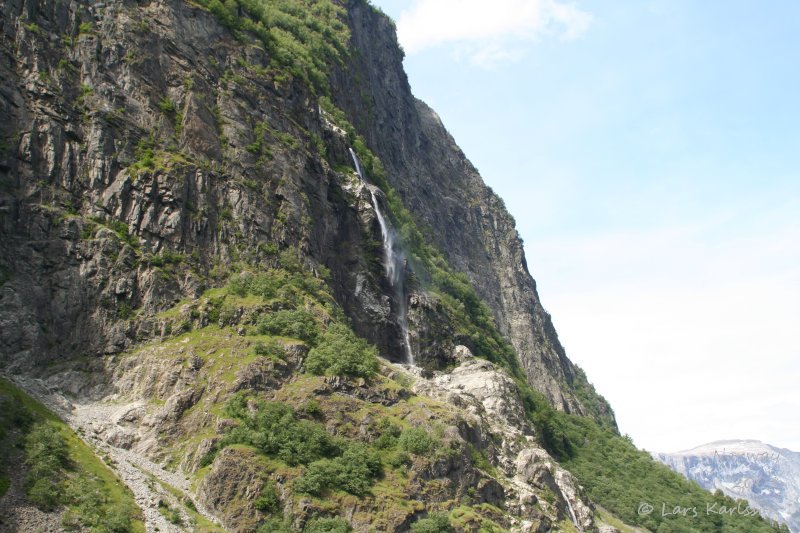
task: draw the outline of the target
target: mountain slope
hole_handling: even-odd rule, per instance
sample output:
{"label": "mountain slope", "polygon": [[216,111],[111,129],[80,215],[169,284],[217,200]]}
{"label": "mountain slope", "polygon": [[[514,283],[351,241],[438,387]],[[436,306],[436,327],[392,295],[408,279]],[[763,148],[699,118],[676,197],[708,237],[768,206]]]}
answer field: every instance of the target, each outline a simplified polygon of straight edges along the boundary
{"label": "mountain slope", "polygon": [[[3,373],[53,407],[91,443],[112,458],[121,477],[149,504],[144,517],[165,513],[176,520],[167,530],[296,531],[369,530],[370,524],[397,531],[436,529],[446,522],[459,531],[590,529],[602,523],[581,485],[597,481],[594,468],[582,468],[578,480],[553,458],[586,466],[585,452],[601,466],[605,450],[636,451],[617,432],[612,411],[566,356],[536,294],[511,217],[455,145],[433,112],[410,95],[391,21],[360,0],[343,3],[326,0],[163,0],[115,2],[4,0],[0,36],[0,354]],[[723,518],[721,523],[752,531],[771,529],[759,519]],[[608,510],[640,523],[626,500],[611,500]],[[628,474],[614,484],[633,479],[632,495],[648,487]],[[418,366],[407,366],[409,347]],[[643,471],[659,466],[648,458]]]}
{"label": "mountain slope", "polygon": [[[500,198],[491,191],[446,130],[435,112],[412,95],[402,65],[402,55],[391,22],[364,2],[349,2],[348,9],[354,52],[344,69],[336,70],[332,79],[334,100],[345,112],[386,167],[388,180],[432,240],[444,253],[449,263],[457,270],[464,273],[490,308],[501,332],[509,338],[521,361],[531,385],[546,395],[557,408],[581,414],[590,414],[615,428],[613,414],[607,403],[596,395],[583,374],[566,356],[548,315],[540,303],[513,220]],[[354,79],[359,81],[359,91],[349,89]]]}
{"label": "mountain slope", "polygon": [[720,490],[732,498],[747,500],[755,508],[760,510],[764,515],[787,524],[794,531],[800,531],[800,453],[790,451],[752,440],[719,441],[676,453],[653,453],[655,458],[710,491]]}

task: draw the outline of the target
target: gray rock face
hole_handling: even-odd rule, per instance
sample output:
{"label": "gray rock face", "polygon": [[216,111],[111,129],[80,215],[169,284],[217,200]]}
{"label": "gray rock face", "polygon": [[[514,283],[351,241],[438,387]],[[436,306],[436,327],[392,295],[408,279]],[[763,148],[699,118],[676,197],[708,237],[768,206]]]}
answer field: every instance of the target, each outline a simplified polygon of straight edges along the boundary
{"label": "gray rock face", "polygon": [[[351,175],[334,171],[328,161],[318,155],[314,139],[322,138],[333,160],[347,161],[347,140],[326,125],[309,90],[299,82],[278,83],[258,70],[270,62],[264,51],[237,43],[210,13],[179,0],[144,3],[32,2],[3,2],[1,44],[5,51],[0,98],[2,152],[0,156],[0,352],[4,363],[19,371],[33,371],[44,362],[75,356],[118,353],[137,341],[159,334],[150,316],[184,298],[193,298],[217,280],[226,278],[234,261],[275,265],[275,251],[294,246],[305,263],[328,266],[337,299],[354,320],[357,331],[379,346],[385,357],[393,358],[399,335],[386,307],[380,270],[367,263],[367,248],[379,234],[367,193],[348,186]],[[253,129],[260,123],[281,134],[264,139],[260,149]],[[162,102],[173,102],[176,112],[164,112]],[[78,32],[80,24],[89,25],[91,32]]]}
{"label": "gray rock face", "polygon": [[[3,3],[0,75],[0,281],[0,359],[15,372],[33,372],[44,363],[71,357],[118,353],[143,340],[162,334],[154,314],[225,279],[239,261],[268,267],[277,263],[276,251],[292,248],[314,271],[326,266],[334,293],[358,333],[377,345],[386,359],[402,360],[402,334],[392,313],[392,293],[373,257],[381,233],[367,194],[350,173],[349,140],[321,114],[315,95],[302,82],[277,78],[268,69],[271,59],[263,49],[236,40],[209,12],[183,1],[115,2],[9,0]],[[433,111],[411,95],[391,21],[360,0],[347,3],[353,53],[331,73],[332,96],[387,167],[390,182],[432,242],[440,248],[454,268],[465,273],[491,309],[498,326],[517,350],[529,381],[560,409],[590,415],[614,427],[613,413],[566,356],[549,318],[540,303],[511,217],[458,148]],[[414,294],[408,320],[419,329],[410,333],[426,367],[446,367],[458,339],[443,342],[435,334],[436,302]]]}
{"label": "gray rock face", "polygon": [[[402,64],[402,56],[391,22],[362,2],[351,2],[348,6],[353,43],[358,52],[348,66],[334,75],[334,100],[345,111],[387,168],[389,180],[421,224],[431,229],[429,236],[442,249],[451,265],[466,274],[491,309],[502,333],[510,339],[520,358],[530,382],[548,397],[557,409],[593,415],[615,427],[612,410],[589,386],[585,376],[567,357],[550,319],[540,302],[513,219],[498,196],[489,188],[446,130],[435,112],[412,95]],[[585,405],[573,394],[576,388],[587,388],[593,406]],[[362,81],[360,92],[349,89],[354,77]]]}
{"label": "gray rock face", "polygon": [[721,441],[708,444],[689,450],[672,454],[654,453],[654,458],[711,491],[719,490],[733,498],[746,500],[755,508],[768,517],[788,525],[793,532],[800,532],[800,453],[751,440],[737,441]]}
{"label": "gray rock face", "polygon": [[[572,475],[557,464],[549,454],[538,446],[513,380],[490,362],[469,357],[451,372],[438,374],[428,380],[419,379],[415,386],[415,392],[445,401],[471,414],[471,442],[477,449],[486,450],[503,475],[497,478],[502,481],[506,494],[505,505],[519,515],[533,521],[541,521],[540,508],[551,510],[557,519],[571,522],[580,530],[590,530],[594,525],[594,514],[582,489]],[[549,500],[541,499],[542,492],[548,494]]]}

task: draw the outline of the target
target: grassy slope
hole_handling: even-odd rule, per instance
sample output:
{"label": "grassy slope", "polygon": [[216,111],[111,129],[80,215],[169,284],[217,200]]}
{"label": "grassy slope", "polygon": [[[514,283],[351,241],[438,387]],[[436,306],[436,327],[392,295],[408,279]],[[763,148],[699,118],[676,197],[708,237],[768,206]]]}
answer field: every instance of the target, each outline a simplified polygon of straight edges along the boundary
{"label": "grassy slope", "polygon": [[[44,406],[29,396],[5,379],[0,378],[0,397],[8,398],[25,409],[32,417],[34,423],[46,422],[57,427],[67,446],[70,465],[65,474],[68,481],[87,491],[98,491],[104,501],[103,506],[108,513],[130,513],[133,519],[128,530],[135,532],[145,532],[144,524],[141,520],[141,513],[135,502],[132,494],[116,476],[68,426]],[[65,501],[68,510],[75,512],[80,519],[88,510],[79,508],[76,502]],[[13,421],[3,417],[0,422],[6,426],[2,428],[7,431],[12,429]]]}

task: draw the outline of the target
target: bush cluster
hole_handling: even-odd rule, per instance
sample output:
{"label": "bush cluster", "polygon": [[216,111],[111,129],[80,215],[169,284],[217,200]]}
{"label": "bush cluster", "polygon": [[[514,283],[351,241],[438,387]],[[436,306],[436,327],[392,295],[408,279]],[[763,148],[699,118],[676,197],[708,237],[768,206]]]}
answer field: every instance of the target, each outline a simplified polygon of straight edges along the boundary
{"label": "bush cluster", "polygon": [[[283,403],[249,399],[246,395],[240,394],[233,397],[225,407],[225,415],[237,420],[239,425],[229,430],[219,447],[235,444],[246,444],[254,447],[266,455],[277,458],[290,465],[306,465],[305,474],[294,482],[295,490],[312,494],[320,494],[327,490],[342,490],[357,495],[366,495],[374,480],[381,474],[381,464],[377,455],[364,445],[331,436],[322,424],[299,418],[291,407]],[[268,506],[273,499],[267,496],[262,505]]]}
{"label": "bush cluster", "polygon": [[411,533],[448,533],[453,531],[446,513],[431,513],[428,517],[418,520],[411,525]]}
{"label": "bush cluster", "polygon": [[335,518],[315,518],[309,521],[304,529],[304,533],[348,533],[352,531],[352,529],[348,523],[342,518],[337,517]]}
{"label": "bush cluster", "polygon": [[293,272],[283,268],[269,270],[263,273],[257,273],[245,272],[231,276],[227,285],[227,289],[230,293],[241,296],[251,295],[260,296],[266,301],[271,301],[285,307],[296,307],[308,298],[326,302],[332,301],[324,281],[305,272]]}
{"label": "bush cluster", "polygon": [[422,428],[409,428],[402,431],[399,437],[398,443],[401,449],[407,452],[417,455],[424,455],[432,451],[438,444],[436,440],[429,435],[427,431]]}
{"label": "bush cluster", "polygon": [[314,316],[304,309],[296,309],[292,310],[282,310],[261,316],[257,324],[258,333],[265,335],[274,335],[295,338],[303,341],[308,344],[312,345],[316,344],[320,334],[320,329]]}
{"label": "bush cluster", "polygon": [[278,402],[255,401],[256,406],[254,410],[248,409],[248,397],[244,395],[236,395],[227,404],[224,411],[226,415],[239,421],[239,425],[228,432],[223,441],[223,445],[238,443],[250,445],[267,455],[276,457],[289,465],[307,464],[320,459],[339,455],[341,451],[341,443],[337,441],[327,432],[322,424],[298,418],[294,410],[288,405]]}
{"label": "bush cluster", "polygon": [[[243,297],[250,295],[259,296],[273,305],[284,308],[259,316],[255,329],[262,335],[282,336],[301,340],[311,347],[306,362],[306,371],[319,375],[336,375],[360,377],[369,377],[379,369],[377,349],[353,333],[327,291],[325,282],[305,271],[292,250],[286,250],[280,254],[280,268],[261,273],[245,272],[231,276],[227,285],[227,292]],[[282,357],[281,351],[273,344],[262,343],[255,346],[256,355]],[[330,321],[323,334],[321,322]]]}
{"label": "bush cluster", "polygon": [[309,464],[304,475],[294,483],[295,491],[318,495],[327,490],[343,490],[357,496],[362,496],[368,493],[373,481],[381,472],[381,464],[377,455],[366,447],[359,444],[349,444],[341,456],[330,459],[322,459]]}
{"label": "bush cluster", "polygon": [[274,339],[270,339],[264,342],[256,342],[254,346],[254,353],[259,356],[263,357],[267,357],[274,360],[282,359],[285,356],[286,352],[284,345],[280,342]]}
{"label": "bush cluster", "polygon": [[47,422],[40,422],[33,425],[26,437],[24,445],[27,465],[28,469],[25,480],[26,495],[31,502],[39,508],[46,511],[51,511],[65,501],[65,495],[63,482],[65,471],[68,465],[68,452],[67,443],[57,427]]}
{"label": "bush cluster", "polygon": [[306,362],[306,369],[311,373],[318,375],[344,375],[360,377],[368,377],[375,373],[379,367],[376,348],[354,334],[350,328],[343,324],[331,324],[323,335],[320,343],[309,352]]}
{"label": "bush cluster", "polygon": [[346,53],[350,35],[348,27],[343,21],[345,9],[330,0],[320,0],[310,3],[299,0],[199,0],[200,4],[205,6],[226,26],[235,32],[248,32],[256,35],[266,48],[272,58],[272,66],[300,79],[313,89],[323,93],[329,92],[327,74],[331,63],[340,61]]}

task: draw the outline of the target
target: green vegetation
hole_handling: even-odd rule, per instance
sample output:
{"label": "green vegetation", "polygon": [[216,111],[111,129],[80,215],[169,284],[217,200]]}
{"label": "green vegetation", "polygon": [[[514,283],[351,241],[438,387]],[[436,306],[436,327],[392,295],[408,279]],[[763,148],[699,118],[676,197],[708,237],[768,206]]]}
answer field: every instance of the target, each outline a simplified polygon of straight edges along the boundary
{"label": "green vegetation", "polygon": [[[648,453],[637,449],[628,438],[601,427],[589,418],[554,412],[549,420],[562,439],[556,450],[551,450],[566,468],[570,470],[587,490],[591,498],[628,523],[657,531],[703,532],[710,531],[742,532],[774,531],[778,529],[758,517],[743,515],[746,503],[737,509],[737,502],[720,494],[712,494],[653,460]],[[640,506],[644,503],[654,506],[652,513],[639,513]],[[710,512],[706,509],[721,511],[723,507],[734,510],[733,514]]]}
{"label": "green vegetation", "polygon": [[292,528],[291,521],[285,518],[279,518],[271,517],[261,524],[256,533],[294,533],[295,530]]}
{"label": "green vegetation", "polygon": [[349,29],[343,21],[345,9],[330,0],[318,0],[311,2],[300,0],[197,0],[200,4],[207,8],[226,26],[238,35],[250,33],[259,39],[272,59],[271,68],[297,78],[314,90],[324,93],[329,92],[327,74],[331,62],[340,62],[347,52],[347,44],[349,40]]}
{"label": "green vegetation", "polygon": [[165,500],[161,499],[158,503],[158,509],[159,513],[167,519],[170,523],[181,526],[182,522],[179,510],[170,506]]}
{"label": "green vegetation", "polygon": [[30,22],[32,23],[23,24],[23,26],[26,30],[31,32],[37,35],[41,35],[42,31],[40,27],[34,22]]}
{"label": "green vegetation", "polygon": [[[24,490],[29,501],[46,512],[66,505],[63,523],[66,529],[83,529],[100,532],[133,532],[144,531],[141,514],[131,494],[114,475],[70,429],[43,406],[6,381],[0,378],[0,442],[3,446],[1,465],[9,465],[8,453],[21,453],[24,461]],[[9,487],[7,472],[0,472],[0,494]],[[21,446],[21,452],[14,452],[14,442]]]}
{"label": "green vegetation", "polygon": [[273,483],[270,482],[264,485],[261,490],[259,497],[254,501],[254,507],[258,510],[268,514],[273,514],[279,511],[280,507],[280,502],[277,491]]}
{"label": "green vegetation", "polygon": [[[89,217],[89,221],[94,225],[102,225],[114,232],[121,241],[126,243],[135,248],[138,247],[138,242],[136,237],[131,233],[127,224],[121,220],[115,219],[108,219],[108,220],[97,217]],[[94,233],[94,228],[92,226],[91,231],[92,236]]]}
{"label": "green vegetation", "polygon": [[253,129],[254,141],[245,147],[247,151],[255,155],[260,155],[266,159],[270,159],[274,156],[269,148],[269,140],[274,140],[281,144],[288,149],[298,149],[300,146],[300,142],[297,137],[287,132],[279,131],[270,126],[267,121],[257,123]]}
{"label": "green vegetation", "polygon": [[[499,526],[490,516],[499,518],[503,515],[503,511],[489,504],[484,503],[473,507],[461,506],[452,509],[449,514],[450,525],[457,531],[475,531],[478,533],[503,533],[508,530]],[[569,525],[566,529],[559,527],[558,531],[562,532],[571,531],[570,526],[574,527],[570,521],[567,521]]]}
{"label": "green vegetation", "polygon": [[254,352],[257,356],[269,358],[273,360],[281,360],[285,355],[285,349],[282,343],[274,339],[268,339],[266,342],[258,341],[254,344]]}
{"label": "green vegetation", "polygon": [[163,267],[173,265],[178,265],[182,263],[186,260],[186,256],[180,253],[174,252],[168,249],[164,249],[158,254],[147,257],[146,260],[151,266],[158,267]]}
{"label": "green vegetation", "polygon": [[66,442],[59,430],[53,423],[45,421],[34,424],[26,436],[24,446],[26,462],[28,469],[25,480],[26,492],[29,501],[39,508],[45,511],[52,511],[60,504],[63,489],[61,485],[68,463],[68,452]]}
{"label": "green vegetation", "polygon": [[169,97],[165,97],[159,101],[158,108],[164,113],[169,115],[173,115],[176,113],[177,107],[174,101],[168,98]]}
{"label": "green vegetation", "polygon": [[411,524],[411,533],[448,533],[453,531],[446,513],[432,513],[426,518],[421,519]]}
{"label": "green vegetation", "polygon": [[276,335],[300,339],[308,344],[315,345],[320,335],[320,329],[313,315],[309,312],[303,309],[293,309],[291,310],[280,310],[276,312],[264,315],[260,318],[257,324],[257,328],[260,334],[265,335]]}
{"label": "green vegetation", "polygon": [[95,33],[94,32],[94,27],[92,23],[90,22],[82,22],[79,26],[78,31],[78,35],[91,34]]}
{"label": "green vegetation", "polygon": [[[341,453],[340,443],[329,435],[322,424],[296,418],[296,414],[290,406],[277,402],[266,402],[262,400],[249,399],[246,395],[240,394],[233,397],[225,407],[224,414],[240,422],[239,426],[232,428],[226,435],[222,445],[237,444],[246,444],[254,447],[266,455],[275,457],[289,465],[308,464],[321,458],[335,456]],[[251,411],[248,407],[248,401],[255,404],[255,410]]]}
{"label": "green vegetation", "polygon": [[403,430],[399,437],[398,442],[399,446],[403,450],[416,455],[423,455],[428,453],[433,450],[437,443],[423,428],[410,428]]}
{"label": "green vegetation", "polygon": [[[299,262],[293,249],[280,253],[281,268],[276,268],[260,273],[245,272],[231,276],[226,287],[228,293],[239,297],[256,296],[262,298],[271,307],[280,309],[258,316],[255,330],[261,335],[285,337],[300,340],[312,348],[306,360],[306,370],[312,374],[369,377],[377,371],[379,366],[376,349],[354,334],[347,324],[341,311],[335,304],[324,280],[310,275]],[[284,348],[263,342],[255,347],[257,355],[281,357]]]}
{"label": "green vegetation", "polygon": [[304,529],[304,533],[350,533],[352,530],[348,522],[341,518],[337,517],[335,518],[315,518],[309,521]]}
{"label": "green vegetation", "polygon": [[[381,464],[378,456],[364,445],[331,436],[323,424],[298,418],[296,412],[288,405],[278,402],[268,402],[239,394],[231,399],[225,408],[224,414],[238,421],[239,425],[229,430],[220,444],[220,448],[235,444],[243,444],[251,446],[268,456],[276,458],[290,466],[307,465],[303,476],[294,481],[295,491],[313,494],[321,494],[328,490],[340,490],[359,496],[366,494],[374,481],[381,473]],[[267,490],[261,493],[260,505],[271,507],[278,496]]]}
{"label": "green vegetation", "polygon": [[319,345],[314,348],[309,352],[306,362],[306,369],[313,374],[322,375],[345,375],[359,377],[369,377],[377,371],[379,366],[376,348],[354,334],[350,328],[342,324],[331,324],[324,334]]}
{"label": "green vegetation", "polygon": [[309,494],[320,495],[329,490],[341,490],[357,496],[363,496],[367,494],[373,482],[381,474],[381,462],[376,454],[363,445],[349,442],[344,446],[344,452],[339,456],[332,459],[324,458],[309,464],[304,475],[295,481],[294,486],[296,491]]}

